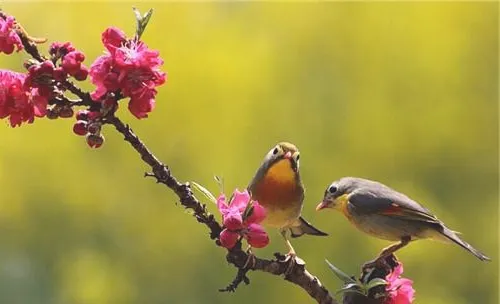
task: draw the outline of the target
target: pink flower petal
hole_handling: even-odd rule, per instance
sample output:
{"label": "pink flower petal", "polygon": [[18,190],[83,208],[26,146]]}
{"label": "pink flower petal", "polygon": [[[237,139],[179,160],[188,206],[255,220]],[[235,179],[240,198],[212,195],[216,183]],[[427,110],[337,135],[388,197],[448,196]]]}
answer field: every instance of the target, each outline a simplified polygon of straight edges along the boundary
{"label": "pink flower petal", "polygon": [[233,194],[233,198],[231,202],[230,201],[230,206],[231,208],[235,208],[241,212],[242,214],[246,208],[248,203],[250,200],[250,196],[247,190],[243,192],[241,192],[237,189],[236,189]]}
{"label": "pink flower petal", "polygon": [[399,263],[392,271],[391,273],[386,276],[386,280],[389,284],[396,281],[401,275],[403,272],[403,267],[401,263]]}
{"label": "pink flower petal", "polygon": [[220,241],[222,246],[229,249],[233,248],[238,240],[239,236],[239,234],[235,232],[231,231],[227,229],[224,229],[221,233],[219,237]]}
{"label": "pink flower petal", "polygon": [[224,218],[223,225],[227,228],[231,230],[237,230],[243,228],[243,222],[241,214],[237,210],[229,209],[229,212],[224,215],[223,218]]}
{"label": "pink flower petal", "polygon": [[20,126],[23,122],[32,123],[37,115],[41,117],[45,115],[48,101],[47,96],[40,95],[41,91],[37,88],[33,88],[24,85],[26,77],[26,75],[10,71],[0,70],[0,118],[4,118],[8,117],[10,123],[12,127]]}
{"label": "pink flower petal", "polygon": [[227,213],[228,209],[228,205],[226,203],[226,198],[224,194],[220,194],[218,198],[217,199],[217,206],[219,210],[223,215]]}
{"label": "pink flower petal", "polygon": [[101,38],[104,45],[107,48],[109,52],[113,54],[117,48],[121,47],[122,44],[126,41],[126,37],[123,31],[115,27],[109,27],[109,28],[105,30],[102,34]]}
{"label": "pink flower petal", "polygon": [[74,75],[80,70],[81,64],[84,61],[85,57],[83,53],[75,50],[70,52],[63,57],[61,65],[64,71],[71,75]]}
{"label": "pink flower petal", "polygon": [[47,111],[48,100],[46,97],[42,96],[39,95],[38,89],[33,89],[32,92],[33,105],[34,111],[34,115],[38,117],[43,117],[46,115]]}
{"label": "pink flower petal", "polygon": [[258,248],[262,248],[268,245],[269,243],[269,239],[268,235],[262,226],[258,224],[250,224],[247,229],[247,231],[244,235],[244,236],[249,244],[253,247]]}
{"label": "pink flower petal", "polygon": [[410,304],[414,299],[414,295],[415,291],[412,286],[412,280],[400,277],[403,272],[403,266],[400,262],[393,270],[390,274],[386,276],[386,280],[388,283],[386,290],[389,296],[384,304]]}
{"label": "pink flower petal", "polygon": [[150,113],[154,108],[155,104],[155,100],[151,98],[149,98],[146,94],[145,98],[137,98],[133,96],[132,97],[129,102],[128,106],[129,110],[135,117],[139,119],[148,117],[148,113]]}
{"label": "pink flower petal", "polygon": [[253,208],[252,212],[249,217],[244,221],[249,224],[254,223],[259,224],[257,223],[261,223],[264,220],[266,216],[266,212],[265,208],[256,201],[253,201]]}
{"label": "pink flower petal", "polygon": [[0,52],[3,52],[7,54],[11,54],[14,50],[14,46],[16,46],[18,52],[23,49],[23,46],[20,38],[15,29],[15,18],[11,16],[7,16],[6,19],[0,18]]}

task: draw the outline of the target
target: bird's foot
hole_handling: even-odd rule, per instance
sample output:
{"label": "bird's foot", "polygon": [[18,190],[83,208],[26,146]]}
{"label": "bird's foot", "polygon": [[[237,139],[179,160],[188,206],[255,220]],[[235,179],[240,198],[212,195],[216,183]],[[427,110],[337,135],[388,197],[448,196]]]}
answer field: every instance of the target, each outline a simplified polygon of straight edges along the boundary
{"label": "bird's foot", "polygon": [[295,252],[289,252],[288,254],[284,255],[277,253],[275,253],[276,258],[277,256],[278,262],[286,264],[286,268],[283,274],[286,276],[290,275],[293,271],[296,266],[299,265],[305,265],[305,263],[301,258],[297,256]]}
{"label": "bird's foot", "polygon": [[248,256],[246,261],[244,265],[243,264],[243,269],[251,269],[255,267],[256,261],[256,257],[253,253],[250,247],[249,249],[248,247],[247,251],[246,251]]}
{"label": "bird's foot", "polygon": [[287,276],[292,273],[294,267],[296,263],[296,260],[297,256],[295,252],[289,252],[285,257],[284,263],[287,263],[287,267],[284,273],[285,275],[286,276]]}
{"label": "bird's foot", "polygon": [[390,271],[391,269],[390,265],[387,263],[386,258],[385,256],[380,256],[372,260],[367,262],[363,264],[362,269],[363,272],[368,272],[370,269],[375,268],[381,268]]}

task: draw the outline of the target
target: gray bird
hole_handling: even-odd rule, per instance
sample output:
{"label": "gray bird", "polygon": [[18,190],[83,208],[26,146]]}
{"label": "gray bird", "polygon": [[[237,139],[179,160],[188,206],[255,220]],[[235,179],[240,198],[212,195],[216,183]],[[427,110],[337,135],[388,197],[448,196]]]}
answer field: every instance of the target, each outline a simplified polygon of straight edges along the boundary
{"label": "gray bird", "polygon": [[317,206],[316,210],[330,208],[340,211],[355,226],[363,232],[382,239],[399,242],[384,249],[380,254],[378,258],[366,266],[371,266],[375,263],[382,261],[391,254],[405,246],[414,240],[427,238],[457,244],[483,261],[487,261],[491,259],[460,238],[457,232],[451,230],[441,221],[428,210],[415,201],[405,195],[390,188],[378,182],[354,177],[345,177],[330,184],[324,193],[323,201]]}

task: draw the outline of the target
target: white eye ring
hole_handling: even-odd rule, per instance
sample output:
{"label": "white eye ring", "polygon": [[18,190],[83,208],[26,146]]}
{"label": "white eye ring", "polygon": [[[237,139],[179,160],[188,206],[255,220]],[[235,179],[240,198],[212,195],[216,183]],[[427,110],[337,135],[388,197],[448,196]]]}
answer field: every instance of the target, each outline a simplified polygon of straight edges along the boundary
{"label": "white eye ring", "polygon": [[338,189],[335,185],[331,185],[328,189],[328,191],[330,194],[334,194]]}

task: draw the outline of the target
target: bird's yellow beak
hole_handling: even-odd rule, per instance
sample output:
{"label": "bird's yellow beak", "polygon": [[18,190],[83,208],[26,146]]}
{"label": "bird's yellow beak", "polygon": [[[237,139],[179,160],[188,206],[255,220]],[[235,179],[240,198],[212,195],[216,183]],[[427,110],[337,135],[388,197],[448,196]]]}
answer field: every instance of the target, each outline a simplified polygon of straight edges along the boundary
{"label": "bird's yellow beak", "polygon": [[328,208],[328,203],[324,201],[320,202],[316,207],[316,211],[319,211],[323,209]]}

